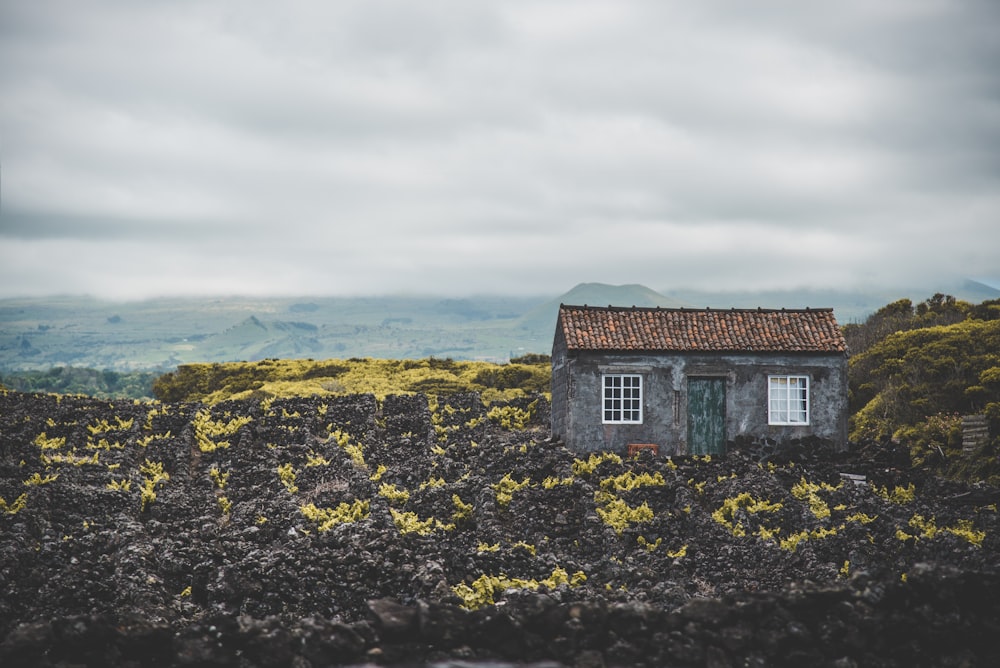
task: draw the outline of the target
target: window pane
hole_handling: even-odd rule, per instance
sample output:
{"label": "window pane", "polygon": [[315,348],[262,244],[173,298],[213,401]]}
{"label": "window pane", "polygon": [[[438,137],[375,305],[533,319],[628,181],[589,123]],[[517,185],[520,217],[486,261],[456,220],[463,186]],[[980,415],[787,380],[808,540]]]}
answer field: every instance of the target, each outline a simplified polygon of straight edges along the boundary
{"label": "window pane", "polygon": [[768,381],[768,422],[774,424],[808,424],[808,376],[769,376]]}
{"label": "window pane", "polygon": [[635,374],[606,374],[602,376],[603,396],[603,421],[607,423],[642,422],[641,399],[642,377]]}

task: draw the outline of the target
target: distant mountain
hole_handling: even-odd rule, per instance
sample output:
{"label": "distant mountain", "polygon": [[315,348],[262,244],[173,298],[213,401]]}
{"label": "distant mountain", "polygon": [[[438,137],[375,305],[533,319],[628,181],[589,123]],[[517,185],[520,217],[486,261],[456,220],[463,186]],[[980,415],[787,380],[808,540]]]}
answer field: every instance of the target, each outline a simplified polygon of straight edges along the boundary
{"label": "distant mountain", "polygon": [[640,284],[612,285],[598,283],[581,283],[554,300],[557,308],[559,303],[577,305],[588,305],[595,306],[602,305],[679,308],[692,305],[684,301],[666,296]]}
{"label": "distant mountain", "polygon": [[967,279],[958,286],[952,291],[939,291],[973,303],[979,303],[989,300],[1000,299],[1000,290],[984,283],[975,280]]}
{"label": "distant mountain", "polygon": [[538,334],[550,336],[553,334],[560,304],[600,306],[631,306],[677,308],[692,306],[689,302],[673,297],[668,297],[645,286],[637,284],[613,285],[598,283],[581,283],[562,295],[541,304],[527,312],[521,319],[520,324],[522,328]]}

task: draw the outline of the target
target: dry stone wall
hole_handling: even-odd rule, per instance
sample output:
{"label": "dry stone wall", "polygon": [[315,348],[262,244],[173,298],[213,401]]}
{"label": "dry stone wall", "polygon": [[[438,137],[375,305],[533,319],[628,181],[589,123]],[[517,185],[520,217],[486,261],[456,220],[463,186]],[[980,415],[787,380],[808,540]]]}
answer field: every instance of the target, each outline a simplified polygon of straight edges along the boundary
{"label": "dry stone wall", "polygon": [[[116,402],[7,392],[0,399],[0,665],[239,666],[547,662],[551,665],[992,665],[998,661],[1000,523],[995,490],[934,479],[907,467],[905,453],[871,445],[840,453],[813,441],[777,448],[755,442],[735,443],[728,458],[576,455],[549,438],[545,397],[485,407],[476,395],[386,397],[360,396],[229,402],[216,405]],[[866,484],[843,483],[842,472],[864,477]]]}

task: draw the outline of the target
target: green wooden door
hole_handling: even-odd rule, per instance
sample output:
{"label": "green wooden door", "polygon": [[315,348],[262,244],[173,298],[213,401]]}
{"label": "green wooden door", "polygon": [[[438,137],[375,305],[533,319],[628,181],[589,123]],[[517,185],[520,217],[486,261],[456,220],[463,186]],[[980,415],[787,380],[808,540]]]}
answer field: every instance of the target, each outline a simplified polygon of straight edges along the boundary
{"label": "green wooden door", "polygon": [[725,378],[688,378],[688,414],[687,418],[688,450],[689,454],[723,454],[725,446]]}

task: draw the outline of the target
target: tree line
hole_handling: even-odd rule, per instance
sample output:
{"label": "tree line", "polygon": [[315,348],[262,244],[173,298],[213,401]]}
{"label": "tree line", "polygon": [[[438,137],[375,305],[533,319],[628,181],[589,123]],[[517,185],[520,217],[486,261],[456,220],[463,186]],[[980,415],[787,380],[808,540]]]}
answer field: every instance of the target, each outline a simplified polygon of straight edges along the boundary
{"label": "tree line", "polygon": [[80,394],[105,399],[154,399],[153,388],[154,381],[164,372],[155,370],[123,372],[77,367],[59,366],[46,370],[18,371],[9,371],[0,376],[0,389],[27,392],[70,394]]}

